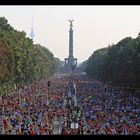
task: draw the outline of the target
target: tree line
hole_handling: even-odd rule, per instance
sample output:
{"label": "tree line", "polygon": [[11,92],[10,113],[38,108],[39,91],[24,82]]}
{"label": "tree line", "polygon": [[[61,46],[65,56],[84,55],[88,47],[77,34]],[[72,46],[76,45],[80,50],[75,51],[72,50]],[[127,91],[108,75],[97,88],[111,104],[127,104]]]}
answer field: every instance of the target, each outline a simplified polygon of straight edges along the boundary
{"label": "tree line", "polygon": [[116,44],[109,45],[109,46],[105,48],[99,49],[93,52],[93,53],[88,59],[86,62],[86,66],[85,70],[89,76],[91,76],[96,79],[105,82],[109,82],[113,85],[123,87],[134,88],[140,88],[140,36],[139,36],[135,38],[127,37],[123,39]]}
{"label": "tree line", "polygon": [[56,59],[53,55],[46,47],[42,46],[39,44],[34,44],[31,38],[26,37],[26,33],[24,31],[20,32],[15,29],[9,24],[8,25],[8,20],[4,17],[0,17],[0,93],[4,93],[7,92],[7,88],[9,90],[13,89],[14,86],[19,87],[23,86],[24,85],[29,84],[33,82],[49,76],[56,72],[57,68],[59,65],[58,59]]}

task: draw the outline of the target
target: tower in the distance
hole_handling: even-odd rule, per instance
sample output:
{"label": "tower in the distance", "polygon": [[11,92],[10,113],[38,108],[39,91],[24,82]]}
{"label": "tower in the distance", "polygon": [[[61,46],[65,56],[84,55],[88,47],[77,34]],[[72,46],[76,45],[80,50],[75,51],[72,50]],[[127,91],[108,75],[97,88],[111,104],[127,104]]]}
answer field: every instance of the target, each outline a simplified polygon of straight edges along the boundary
{"label": "tower in the distance", "polygon": [[35,35],[34,36],[33,24],[33,13],[32,15],[32,23],[31,30],[30,37],[33,41],[33,39]]}
{"label": "tower in the distance", "polygon": [[70,24],[69,35],[69,54],[68,58],[65,58],[65,67],[66,67],[70,70],[72,66],[73,65],[77,65],[77,58],[74,58],[73,53],[73,31],[72,26],[73,28],[72,22],[75,20],[69,20]]}

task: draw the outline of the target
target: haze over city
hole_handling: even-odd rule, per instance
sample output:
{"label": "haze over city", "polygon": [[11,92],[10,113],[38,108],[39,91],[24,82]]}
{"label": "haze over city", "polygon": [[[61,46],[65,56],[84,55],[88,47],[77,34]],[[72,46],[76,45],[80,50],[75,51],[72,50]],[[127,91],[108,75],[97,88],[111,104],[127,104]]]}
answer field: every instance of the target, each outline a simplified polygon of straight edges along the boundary
{"label": "haze over city", "polygon": [[35,35],[34,39],[34,43],[38,43],[48,48],[54,55],[62,60],[68,56],[69,36],[69,24],[68,19],[74,19],[73,26],[73,37],[74,57],[78,59],[78,63],[87,60],[92,53],[97,49],[106,47],[110,44],[114,43],[115,44],[124,38],[130,36],[133,38],[137,37],[140,30],[140,20],[139,16],[140,10],[140,6],[81,6],[70,6],[66,5],[62,6],[59,5],[55,6],[50,5],[42,6],[22,6],[0,6],[0,16],[3,17],[3,16],[7,19],[9,24],[19,31],[24,31],[27,33],[27,37],[29,37],[31,31],[32,19],[32,13],[33,15],[33,27]]}

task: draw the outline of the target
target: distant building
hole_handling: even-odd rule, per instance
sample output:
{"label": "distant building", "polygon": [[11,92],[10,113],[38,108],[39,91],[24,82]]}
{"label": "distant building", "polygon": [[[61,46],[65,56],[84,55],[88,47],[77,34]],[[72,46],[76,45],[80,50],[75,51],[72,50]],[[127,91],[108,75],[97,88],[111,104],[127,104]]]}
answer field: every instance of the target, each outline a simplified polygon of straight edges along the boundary
{"label": "distant building", "polygon": [[32,17],[32,23],[31,30],[30,37],[33,41],[35,34],[34,36],[33,24],[33,14]]}

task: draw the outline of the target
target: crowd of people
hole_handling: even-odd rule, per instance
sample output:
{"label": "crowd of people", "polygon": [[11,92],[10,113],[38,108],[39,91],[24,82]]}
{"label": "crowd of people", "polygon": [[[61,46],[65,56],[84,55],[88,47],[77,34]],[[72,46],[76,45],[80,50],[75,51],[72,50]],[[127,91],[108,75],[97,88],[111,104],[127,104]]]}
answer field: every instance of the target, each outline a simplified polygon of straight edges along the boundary
{"label": "crowd of people", "polygon": [[112,87],[104,85],[103,83],[92,80],[93,81],[88,81],[84,78],[83,82],[81,78],[81,82],[78,87],[79,96],[78,100],[80,101],[78,102],[82,102],[82,106],[84,111],[84,115],[87,123],[90,134],[101,135],[111,134],[112,135],[116,134],[121,135],[139,135],[140,133],[140,98],[136,97],[134,94],[127,91],[123,91],[119,89],[113,89]]}
{"label": "crowd of people", "polygon": [[[3,135],[52,135],[55,127],[54,118],[57,118],[58,121],[62,121],[59,128],[61,129],[59,134],[64,135],[86,135],[90,134],[97,135],[104,135],[111,134],[126,135],[130,134],[135,135],[140,135],[140,98],[136,97],[133,93],[115,89],[102,83],[98,81],[92,80],[85,76],[75,76],[75,82],[71,83],[74,86],[69,86],[69,76],[57,76],[55,75],[48,79],[39,81],[25,87],[19,90],[13,92],[7,96],[2,96],[0,104],[0,134]],[[76,94],[72,88],[75,88],[74,83],[76,84]],[[72,91],[71,92],[71,96],[70,98],[68,92]],[[52,81],[50,82],[48,86],[48,81]],[[75,106],[75,101],[77,103]]]}
{"label": "crowd of people", "polygon": [[73,86],[75,86],[75,82],[70,82],[67,87],[67,88],[64,99],[66,103],[64,107],[65,107],[64,120],[64,121],[62,125],[62,129],[61,134],[64,135],[78,135],[87,134],[87,132],[85,126],[84,118],[83,113],[80,107],[77,102],[76,87]]}
{"label": "crowd of people", "polygon": [[53,120],[55,116],[59,116],[64,114],[64,111],[62,107],[63,105],[63,95],[65,91],[66,82],[63,80],[59,79],[51,78],[51,85],[49,88],[47,85],[48,79],[37,82],[29,86],[17,91],[13,91],[13,93],[7,97],[3,96],[1,104],[0,102],[0,113],[1,111],[0,118],[0,134],[5,135],[3,134],[10,135],[38,135],[53,134],[54,125]]}

